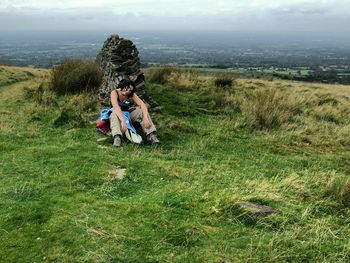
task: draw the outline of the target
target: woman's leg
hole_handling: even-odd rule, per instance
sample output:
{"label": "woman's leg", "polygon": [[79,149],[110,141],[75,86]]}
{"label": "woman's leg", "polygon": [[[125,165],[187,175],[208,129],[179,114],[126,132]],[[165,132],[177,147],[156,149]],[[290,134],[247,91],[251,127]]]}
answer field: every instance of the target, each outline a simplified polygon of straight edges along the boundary
{"label": "woman's leg", "polygon": [[147,116],[151,124],[151,127],[149,128],[145,128],[144,126],[143,119],[143,115],[140,107],[134,107],[136,108],[131,108],[133,109],[130,114],[132,122],[136,122],[140,123],[141,126],[145,134],[148,135],[156,131],[156,128],[153,123],[149,115]]}
{"label": "woman's leg", "polygon": [[120,126],[120,121],[116,115],[115,112],[112,112],[109,117],[111,130],[113,138],[114,137],[117,135],[123,136],[122,135],[122,133],[120,129],[121,125]]}

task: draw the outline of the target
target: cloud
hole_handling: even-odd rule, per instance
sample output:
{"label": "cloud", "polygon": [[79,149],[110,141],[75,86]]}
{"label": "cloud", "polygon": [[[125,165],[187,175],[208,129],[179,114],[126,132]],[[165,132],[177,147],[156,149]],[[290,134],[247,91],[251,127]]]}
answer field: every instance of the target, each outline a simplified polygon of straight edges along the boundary
{"label": "cloud", "polygon": [[307,15],[308,14],[312,15],[319,14],[323,15],[324,14],[330,13],[329,10],[330,9],[316,7],[312,7],[306,6],[307,7],[294,6],[290,6],[292,7],[287,7],[272,9],[270,13],[277,15],[288,15],[303,14]]}
{"label": "cloud", "polygon": [[215,15],[225,13],[229,13],[232,15],[242,16],[253,13],[259,15],[272,11],[286,13],[294,13],[298,12],[307,14],[332,12],[336,10],[340,11],[345,9],[349,12],[350,0],[257,0],[250,1],[242,0],[186,0],[116,0],[59,0],[53,1],[31,0],[0,0],[0,10],[4,11],[17,10],[40,10],[48,12],[55,10],[62,10],[62,11],[74,9],[78,11],[86,8],[112,10],[116,13],[122,14],[131,13],[146,13],[150,15],[164,15],[164,14],[176,16],[195,14],[210,15]]}
{"label": "cloud", "polygon": [[241,0],[194,0],[190,1],[182,0],[175,1],[165,0],[160,1],[152,0],[70,0],[43,1],[35,0],[0,0],[0,30],[50,30],[122,30],[185,30],[242,30],[312,30],[321,31],[325,29],[330,30],[344,30],[345,24],[349,22],[350,0],[284,0],[255,0],[251,1]]}
{"label": "cloud", "polygon": [[154,0],[102,0],[98,1],[94,0],[60,0],[52,1],[30,0],[2,0],[0,3],[0,8],[6,7],[21,8],[32,8],[45,10],[50,9],[59,9],[82,8],[88,8],[103,7],[107,8],[110,6],[135,5],[143,5],[157,2]]}

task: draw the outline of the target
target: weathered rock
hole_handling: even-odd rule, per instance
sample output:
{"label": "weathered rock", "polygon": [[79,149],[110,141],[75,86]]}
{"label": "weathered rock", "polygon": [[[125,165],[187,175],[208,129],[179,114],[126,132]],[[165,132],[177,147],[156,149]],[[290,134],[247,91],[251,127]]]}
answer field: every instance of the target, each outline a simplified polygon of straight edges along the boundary
{"label": "weathered rock", "polygon": [[126,169],[125,169],[118,167],[114,167],[109,173],[109,180],[120,180],[124,179],[124,178],[126,174]]}
{"label": "weathered rock", "polygon": [[276,212],[276,210],[268,206],[255,203],[246,201],[245,202],[241,202],[240,205],[241,209],[246,211],[252,214],[257,215],[268,215]]}
{"label": "weathered rock", "polygon": [[104,145],[98,145],[98,148],[103,149],[108,149],[108,147]]}
{"label": "weathered rock", "polygon": [[162,112],[163,108],[162,106],[157,106],[152,109],[153,111],[154,112],[158,113]]}
{"label": "weathered rock", "polygon": [[99,98],[102,104],[109,105],[110,92],[117,87],[121,80],[125,79],[129,79],[135,82],[138,96],[144,99],[146,98],[145,83],[144,75],[140,69],[140,61],[138,55],[138,50],[132,41],[122,38],[117,35],[110,35],[104,43],[102,48],[96,58],[96,62],[100,67],[104,73],[102,83],[99,92]]}
{"label": "weathered rock", "polygon": [[107,137],[100,137],[102,138],[98,138],[97,141],[98,142],[103,142],[107,140],[109,138]]}
{"label": "weathered rock", "polygon": [[100,114],[95,114],[88,116],[89,121],[92,122],[97,122],[99,120],[100,116]]}

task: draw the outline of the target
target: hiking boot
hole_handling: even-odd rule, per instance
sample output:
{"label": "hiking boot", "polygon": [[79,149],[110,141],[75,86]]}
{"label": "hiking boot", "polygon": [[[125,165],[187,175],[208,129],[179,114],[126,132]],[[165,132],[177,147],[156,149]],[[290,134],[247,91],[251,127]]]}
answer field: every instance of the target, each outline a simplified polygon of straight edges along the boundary
{"label": "hiking boot", "polygon": [[159,144],[160,142],[155,133],[156,132],[153,132],[147,135],[147,141],[151,143],[152,144]]}
{"label": "hiking boot", "polygon": [[114,135],[114,141],[113,146],[118,147],[122,146],[121,145],[121,136],[120,135],[116,135],[115,137]]}

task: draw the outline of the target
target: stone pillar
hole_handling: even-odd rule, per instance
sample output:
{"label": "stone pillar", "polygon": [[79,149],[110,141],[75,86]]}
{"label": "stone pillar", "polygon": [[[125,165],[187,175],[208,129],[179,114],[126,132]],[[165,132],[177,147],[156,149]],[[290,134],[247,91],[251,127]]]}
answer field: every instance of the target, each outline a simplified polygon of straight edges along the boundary
{"label": "stone pillar", "polygon": [[129,79],[135,82],[137,93],[142,99],[146,99],[145,80],[144,75],[140,69],[140,60],[138,56],[138,50],[132,41],[121,38],[117,35],[112,35],[106,39],[101,50],[96,58],[96,62],[100,67],[104,73],[103,79],[99,91],[99,98],[102,104],[109,105],[109,100],[110,92],[117,87],[117,86],[122,79]]}

